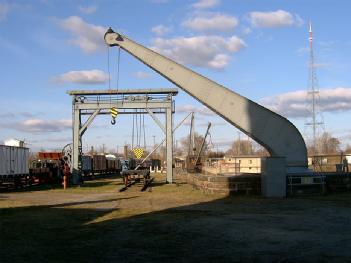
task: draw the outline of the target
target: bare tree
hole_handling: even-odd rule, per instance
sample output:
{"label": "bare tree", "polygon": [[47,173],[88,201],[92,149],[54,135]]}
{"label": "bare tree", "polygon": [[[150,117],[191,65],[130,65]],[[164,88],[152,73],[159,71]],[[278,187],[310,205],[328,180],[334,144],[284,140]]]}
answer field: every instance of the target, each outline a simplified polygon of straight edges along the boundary
{"label": "bare tree", "polygon": [[315,146],[311,145],[308,146],[308,153],[309,155],[322,154],[335,154],[340,153],[340,140],[334,137],[329,133],[325,131],[322,135],[317,138],[317,142]]}
{"label": "bare tree", "polygon": [[[178,149],[180,154],[184,155],[188,155],[190,140],[189,136],[184,136],[180,141],[180,148]],[[195,138],[195,144],[193,149],[192,149],[190,154],[192,155],[194,149],[195,155],[196,155],[200,149],[203,141],[204,139],[204,137],[195,132],[194,136]],[[206,155],[206,154],[208,150],[208,144],[209,143],[205,142],[204,147],[202,154],[202,155]]]}
{"label": "bare tree", "polygon": [[222,151],[210,151],[207,153],[207,157],[210,158],[221,158],[225,156],[225,153]]}
{"label": "bare tree", "polygon": [[255,155],[259,157],[266,157],[270,156],[269,152],[263,147],[259,145],[258,145],[255,152]]}
{"label": "bare tree", "polygon": [[246,155],[253,155],[254,153],[254,148],[253,144],[251,140],[235,140],[232,144],[230,149],[226,152],[226,154],[235,156]]}

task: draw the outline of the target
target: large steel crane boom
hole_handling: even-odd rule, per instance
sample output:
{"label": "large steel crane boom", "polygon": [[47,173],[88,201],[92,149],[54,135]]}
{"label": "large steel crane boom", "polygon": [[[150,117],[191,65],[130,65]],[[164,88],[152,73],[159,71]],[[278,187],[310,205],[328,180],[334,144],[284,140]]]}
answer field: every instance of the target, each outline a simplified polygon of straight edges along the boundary
{"label": "large steel crane boom", "polygon": [[285,157],[287,166],[292,168],[296,167],[307,168],[307,151],[305,143],[300,133],[294,125],[285,118],[256,103],[209,79],[164,56],[133,41],[121,34],[115,32],[110,28],[105,34],[104,38],[106,43],[110,46],[118,46],[145,64],[180,88],[223,118],[266,148],[272,157]]}

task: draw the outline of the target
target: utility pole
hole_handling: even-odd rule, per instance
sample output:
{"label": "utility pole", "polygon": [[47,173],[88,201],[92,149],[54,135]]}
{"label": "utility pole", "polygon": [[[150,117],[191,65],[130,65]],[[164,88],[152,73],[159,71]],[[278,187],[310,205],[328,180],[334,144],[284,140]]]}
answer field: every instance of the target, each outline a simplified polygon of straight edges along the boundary
{"label": "utility pole", "polygon": [[238,156],[240,156],[241,150],[241,138],[240,131],[238,131]]}

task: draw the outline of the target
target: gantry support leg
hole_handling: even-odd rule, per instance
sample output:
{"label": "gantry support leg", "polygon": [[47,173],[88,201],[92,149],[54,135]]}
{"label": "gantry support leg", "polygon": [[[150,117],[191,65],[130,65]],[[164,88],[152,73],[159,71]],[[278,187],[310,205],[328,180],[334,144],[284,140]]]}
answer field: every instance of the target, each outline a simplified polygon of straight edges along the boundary
{"label": "gantry support leg", "polygon": [[75,102],[75,98],[73,98],[73,142],[72,163],[71,172],[72,176],[71,181],[74,184],[78,184],[79,180],[81,164],[82,144],[80,131],[81,125],[81,116],[80,111],[77,106],[76,108]]}
{"label": "gantry support leg", "polygon": [[82,125],[79,131],[80,136],[84,136],[83,135],[96,116],[100,113],[100,109],[96,109],[92,114],[93,115],[90,115],[84,124],[85,125]]}
{"label": "gantry support leg", "polygon": [[172,123],[173,123],[172,118],[172,106],[171,108],[167,108],[166,113],[166,150],[167,152],[166,156],[167,162],[167,180],[166,178],[167,183],[173,183],[173,170],[172,166],[173,162],[173,133],[172,128],[173,130]]}
{"label": "gantry support leg", "polygon": [[164,126],[161,122],[150,109],[146,108],[145,109],[153,119],[156,123],[161,129],[165,134],[166,132],[166,130]]}

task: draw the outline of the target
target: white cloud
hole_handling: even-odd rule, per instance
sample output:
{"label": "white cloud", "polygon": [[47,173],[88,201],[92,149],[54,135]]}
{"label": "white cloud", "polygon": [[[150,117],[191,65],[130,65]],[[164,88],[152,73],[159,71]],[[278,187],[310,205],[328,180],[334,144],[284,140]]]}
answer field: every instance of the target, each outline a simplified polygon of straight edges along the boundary
{"label": "white cloud", "polygon": [[109,78],[108,74],[100,70],[94,69],[94,70],[72,71],[53,77],[52,80],[55,83],[61,84],[65,83],[69,83],[90,84],[101,84],[107,82]]}
{"label": "white cloud", "polygon": [[235,17],[222,14],[214,13],[210,13],[212,14],[203,15],[192,18],[189,19],[183,22],[182,25],[188,28],[198,31],[229,31],[234,29],[238,24],[238,19]]}
{"label": "white cloud", "polygon": [[249,13],[248,19],[251,24],[252,27],[262,28],[277,27],[281,27],[297,25],[299,26],[303,24],[303,21],[301,17],[297,15],[294,15],[286,11],[282,10],[276,10],[278,11],[268,12],[253,12]]}
{"label": "white cloud", "polygon": [[18,122],[6,123],[1,125],[2,127],[19,131],[31,133],[36,133],[55,132],[59,132],[73,128],[72,127],[72,119],[52,120],[33,119],[29,119],[27,120]]}
{"label": "white cloud", "polygon": [[195,8],[196,9],[205,9],[210,8],[216,6],[220,4],[220,0],[200,0],[198,1],[191,6]]}
{"label": "white cloud", "polygon": [[78,8],[79,12],[80,12],[84,14],[92,14],[96,12],[97,10],[97,6],[91,5],[93,6],[78,6]]}
{"label": "white cloud", "polygon": [[142,71],[138,71],[134,73],[134,76],[139,79],[144,79],[151,78],[152,76],[152,74],[147,72]]}
{"label": "white cloud", "polygon": [[193,105],[185,104],[184,105],[180,105],[176,106],[176,113],[188,113],[193,112],[200,115],[205,116],[215,116],[216,114],[212,111],[206,107],[202,106],[203,107],[197,107]]}
{"label": "white cloud", "polygon": [[66,136],[68,137],[59,137],[49,138],[45,139],[45,141],[50,142],[57,142],[61,143],[66,142],[70,142],[72,141],[72,137],[70,136]]}
{"label": "white cloud", "polygon": [[167,27],[163,25],[158,25],[152,28],[152,32],[158,36],[161,36],[171,31],[171,28],[169,27]]}
{"label": "white cloud", "polygon": [[253,30],[249,27],[246,27],[242,29],[242,33],[246,35],[250,34],[252,31]]}
{"label": "white cloud", "polygon": [[24,117],[29,118],[33,117],[38,114],[33,114],[29,112],[1,112],[0,114],[0,118],[10,118],[12,119],[18,117]]}
{"label": "white cloud", "polygon": [[10,10],[10,5],[6,3],[0,3],[0,22],[5,20],[6,19],[8,14]]}
{"label": "white cloud", "polygon": [[106,28],[99,26],[87,23],[81,18],[77,16],[72,16],[65,19],[59,21],[60,26],[71,33],[73,37],[69,42],[70,44],[75,45],[81,48],[85,53],[89,54],[103,49],[106,47],[104,43],[103,37],[106,31]]}
{"label": "white cloud", "polygon": [[[311,115],[309,109],[311,104],[308,100],[306,91],[305,90],[298,91],[287,93],[272,97],[262,99],[262,105],[263,105],[280,114],[286,117],[297,118],[306,117]],[[337,87],[339,88],[321,89],[319,92],[319,101],[318,103],[320,111],[325,112],[339,112],[351,110],[351,88]]]}
{"label": "white cloud", "polygon": [[244,41],[236,36],[226,38],[218,36],[197,36],[193,37],[179,37],[170,39],[158,38],[154,39],[152,49],[165,55],[183,64],[189,64],[194,66],[211,68],[216,69],[222,69],[226,67],[230,60],[229,54],[237,52],[245,46]]}

